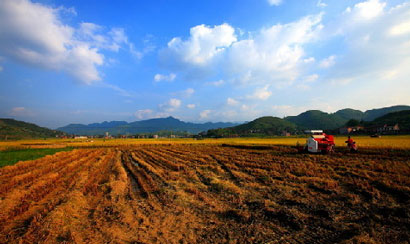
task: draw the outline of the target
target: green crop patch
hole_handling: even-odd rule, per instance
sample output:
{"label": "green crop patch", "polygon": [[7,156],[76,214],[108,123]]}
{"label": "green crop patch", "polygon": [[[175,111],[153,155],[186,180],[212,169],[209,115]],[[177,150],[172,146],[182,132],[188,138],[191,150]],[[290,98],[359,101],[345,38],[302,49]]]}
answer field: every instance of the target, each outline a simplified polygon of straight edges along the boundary
{"label": "green crop patch", "polygon": [[62,151],[70,151],[74,149],[70,147],[66,147],[64,148],[53,148],[31,149],[9,149],[4,151],[0,151],[0,167],[3,167],[8,165],[12,165],[20,161],[34,160],[35,159],[43,157],[47,155],[51,155]]}

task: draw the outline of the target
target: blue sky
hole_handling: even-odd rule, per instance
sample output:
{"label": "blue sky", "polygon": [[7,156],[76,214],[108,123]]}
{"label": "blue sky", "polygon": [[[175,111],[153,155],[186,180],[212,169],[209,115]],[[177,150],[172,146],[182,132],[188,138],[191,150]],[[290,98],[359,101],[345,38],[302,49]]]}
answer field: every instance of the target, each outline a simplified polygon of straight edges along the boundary
{"label": "blue sky", "polygon": [[348,107],[363,110],[399,104],[410,104],[410,1],[361,0],[357,1],[322,0],[302,1],[291,0],[179,1],[112,1],[2,0],[0,4],[0,117],[10,117],[53,128],[72,123],[88,123],[115,120],[131,121],[170,116],[186,121],[202,122],[213,121],[247,121],[266,115],[282,117],[299,113],[311,109],[319,109],[330,113]]}

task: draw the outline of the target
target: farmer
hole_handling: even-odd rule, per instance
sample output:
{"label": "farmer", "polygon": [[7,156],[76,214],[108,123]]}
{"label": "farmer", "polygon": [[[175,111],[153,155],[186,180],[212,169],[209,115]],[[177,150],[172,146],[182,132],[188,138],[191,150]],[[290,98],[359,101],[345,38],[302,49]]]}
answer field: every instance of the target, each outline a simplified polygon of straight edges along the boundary
{"label": "farmer", "polygon": [[355,152],[357,151],[357,147],[356,144],[353,139],[352,140],[350,136],[348,136],[348,140],[344,142],[348,144],[347,145],[351,152]]}

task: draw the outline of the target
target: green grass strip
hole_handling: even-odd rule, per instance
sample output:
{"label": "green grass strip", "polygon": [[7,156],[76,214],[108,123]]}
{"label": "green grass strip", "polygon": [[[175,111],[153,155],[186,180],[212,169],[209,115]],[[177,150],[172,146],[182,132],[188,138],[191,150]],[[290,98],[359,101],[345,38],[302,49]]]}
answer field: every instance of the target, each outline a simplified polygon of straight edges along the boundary
{"label": "green grass strip", "polygon": [[12,165],[18,162],[19,161],[23,161],[32,160],[43,157],[47,155],[55,154],[55,153],[63,151],[69,151],[74,149],[70,147],[65,147],[67,148],[54,148],[32,149],[11,149],[3,151],[0,151],[0,167],[3,167],[8,165]]}

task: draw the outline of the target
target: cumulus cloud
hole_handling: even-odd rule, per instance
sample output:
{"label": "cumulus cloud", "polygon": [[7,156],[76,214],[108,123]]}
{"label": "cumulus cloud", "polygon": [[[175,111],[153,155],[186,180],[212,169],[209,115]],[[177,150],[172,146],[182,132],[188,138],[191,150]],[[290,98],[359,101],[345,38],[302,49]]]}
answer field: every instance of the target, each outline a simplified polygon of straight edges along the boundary
{"label": "cumulus cloud", "polygon": [[407,20],[401,23],[396,24],[390,28],[388,33],[393,36],[398,36],[408,34],[410,33],[410,20]]}
{"label": "cumulus cloud", "polygon": [[[341,18],[337,18],[333,24],[328,25],[328,29],[333,32],[339,35],[351,35],[355,33],[360,30],[365,30],[369,31],[374,30],[373,25],[379,21],[384,15],[385,18],[386,10],[385,12],[386,3],[378,0],[367,0],[346,8],[346,10],[342,13]],[[363,36],[360,38],[366,40],[368,37]],[[364,41],[358,41],[362,43]],[[383,24],[387,24],[388,22]]]}
{"label": "cumulus cloud", "polygon": [[162,81],[166,81],[171,82],[175,80],[176,76],[176,74],[172,73],[168,74],[170,75],[156,74],[154,77],[154,81],[158,82]]}
{"label": "cumulus cloud", "polygon": [[210,110],[204,110],[200,112],[200,119],[205,119],[209,118],[209,116],[212,111]]}
{"label": "cumulus cloud", "polygon": [[317,7],[323,8],[327,6],[328,5],[321,0],[318,0],[317,5]]}
{"label": "cumulus cloud", "polygon": [[265,100],[266,100],[271,96],[272,92],[267,89],[269,89],[269,85],[264,86],[266,87],[255,89],[255,90],[252,95],[248,95],[248,98],[252,99]]}
{"label": "cumulus cloud", "polygon": [[334,65],[335,63],[335,59],[337,58],[333,55],[331,56],[329,56],[329,57],[322,60],[319,65],[322,68],[328,68]]}
{"label": "cumulus cloud", "polygon": [[197,106],[194,104],[187,104],[187,106],[186,107],[190,109],[193,109]]}
{"label": "cumulus cloud", "polygon": [[195,92],[196,91],[192,88],[188,88],[185,90],[181,92],[183,93],[181,93],[183,97],[191,97]]}
{"label": "cumulus cloud", "polygon": [[195,92],[196,91],[192,88],[187,88],[187,89],[180,91],[172,93],[171,94],[172,96],[176,96],[182,98],[188,98],[192,96]]}
{"label": "cumulus cloud", "polygon": [[303,59],[303,62],[306,63],[306,64],[315,62],[315,58],[314,57],[311,57]]}
{"label": "cumulus cloud", "polygon": [[386,4],[385,2],[381,2],[378,0],[370,0],[366,1],[355,4],[353,9],[349,8],[345,11],[351,14],[353,18],[354,19],[359,21],[364,20],[370,20],[382,14]]}
{"label": "cumulus cloud", "polygon": [[169,41],[167,47],[160,52],[160,56],[163,64],[169,68],[186,71],[192,77],[201,76],[205,76],[209,70],[200,70],[211,64],[216,58],[221,56],[230,45],[237,40],[235,33],[235,29],[228,24],[223,24],[212,27],[204,25],[200,25],[190,28],[190,37],[186,40],[181,39],[180,37],[176,37]]}
{"label": "cumulus cloud", "polygon": [[[212,74],[222,72],[226,80],[247,84],[252,83],[270,83],[291,82],[299,76],[300,66],[314,61],[314,57],[305,57],[304,45],[316,40],[322,28],[321,22],[322,14],[302,17],[297,21],[285,24],[278,24],[260,30],[239,41],[235,33],[235,28],[227,24],[211,27],[201,25],[191,28],[190,36],[186,41],[176,36],[168,43],[168,47],[163,50],[160,55],[162,59],[171,70],[179,70],[203,79]],[[206,84],[220,85],[224,82],[220,81]]]}
{"label": "cumulus cloud", "polygon": [[143,120],[157,118],[164,118],[169,116],[171,115],[167,112],[156,111],[149,109],[143,109],[141,110],[137,110],[134,114],[135,117],[140,120]]}
{"label": "cumulus cloud", "polygon": [[[215,111],[216,105],[211,108],[213,112],[206,115],[207,118],[238,118],[253,119],[248,111],[257,108],[262,111],[251,115],[260,115],[271,114],[272,108],[266,106],[266,100],[274,102],[287,94],[297,94],[296,104],[282,105],[274,108],[277,114],[290,115],[314,108],[317,101],[309,103],[309,95],[296,89],[289,91],[283,89],[284,93],[277,92],[272,98],[272,91],[289,85],[293,88],[308,89],[314,88],[321,92],[324,101],[333,100],[332,108],[342,108],[347,106],[345,99],[337,100],[329,91],[336,89],[342,94],[356,97],[350,106],[354,108],[358,104],[369,104],[367,109],[373,106],[383,106],[383,104],[408,103],[409,99],[405,94],[410,92],[408,82],[410,70],[410,2],[391,7],[383,0],[363,0],[353,4],[343,12],[334,15],[332,19],[326,18],[322,19],[322,14],[306,16],[292,22],[273,25],[243,35],[233,32],[236,39],[219,50],[202,48],[202,42],[196,42],[197,50],[208,51],[208,55],[199,51],[202,62],[192,59],[186,59],[183,63],[181,57],[195,57],[187,55],[178,56],[183,68],[179,70],[183,79],[183,72],[193,72],[199,66],[215,77],[219,77],[224,84],[234,83],[239,97],[218,101],[219,104],[233,105],[238,99],[242,102],[236,106],[225,106]],[[202,79],[206,85],[215,86],[220,82],[209,82],[209,76]],[[188,49],[183,52],[185,46],[181,45],[180,54],[192,53]],[[182,44],[192,40],[191,36],[181,40]],[[317,1],[318,7],[325,7],[324,1]],[[378,94],[379,99],[372,99],[373,94]],[[393,96],[385,96],[386,93],[396,94]],[[316,56],[319,47],[321,56]],[[174,67],[168,66],[173,72]],[[356,86],[352,91],[351,85]],[[331,3],[326,1],[330,7]]]}
{"label": "cumulus cloud", "polygon": [[282,0],[267,0],[269,5],[273,6],[271,5],[273,5],[277,6],[281,4],[282,2]]}
{"label": "cumulus cloud", "polygon": [[102,32],[102,27],[91,23],[82,23],[78,29],[65,24],[60,20],[60,13],[64,8],[54,8],[27,0],[2,0],[0,6],[0,52],[5,58],[14,60],[29,65],[57,71],[64,71],[87,85],[102,79],[97,67],[104,64],[104,56],[99,50],[104,49],[118,51],[120,45],[126,42],[125,34],[122,29],[112,29],[110,33],[106,34]]}
{"label": "cumulus cloud", "polygon": [[263,29],[252,38],[239,41],[234,43],[230,49],[228,61],[232,73],[241,74],[245,76],[252,74],[247,80],[254,82],[260,80],[264,81],[267,80],[273,81],[284,80],[294,80],[298,74],[298,66],[303,63],[305,53],[303,45],[316,39],[322,27],[321,23],[321,14],[318,15],[305,17],[297,21],[283,25],[279,24]]}
{"label": "cumulus cloud", "polygon": [[227,97],[227,103],[226,101],[227,105],[233,106],[238,104],[239,102],[238,101],[234,99],[229,97],[228,99]]}
{"label": "cumulus cloud", "polygon": [[105,49],[113,51],[118,52],[122,45],[128,45],[130,44],[123,28],[113,28],[107,33],[105,32],[105,28],[99,25],[92,23],[82,22],[80,26],[76,32],[78,39],[85,41],[93,46],[101,49]]}
{"label": "cumulus cloud", "polygon": [[151,118],[154,113],[151,109],[145,109],[141,110],[137,110],[134,114],[134,116],[138,119],[142,120],[143,119]]}
{"label": "cumulus cloud", "polygon": [[180,107],[182,103],[181,100],[174,98],[170,98],[166,103],[158,105],[162,111],[168,112],[172,112],[179,108]]}
{"label": "cumulus cloud", "polygon": [[[345,41],[347,51],[342,56],[337,58],[337,63],[332,66],[329,71],[330,75],[325,78],[333,84],[339,84],[343,85],[355,83],[355,85],[364,84],[375,86],[377,82],[381,88],[381,83],[386,82],[385,78],[390,81],[390,86],[394,87],[403,82],[410,75],[410,71],[406,66],[410,61],[410,31],[406,31],[407,25],[410,21],[410,3],[406,3],[386,9],[386,3],[375,0],[369,0],[357,4],[350,8],[350,12],[342,16],[339,35],[343,36]],[[352,24],[345,24],[360,20],[360,23]]]}

